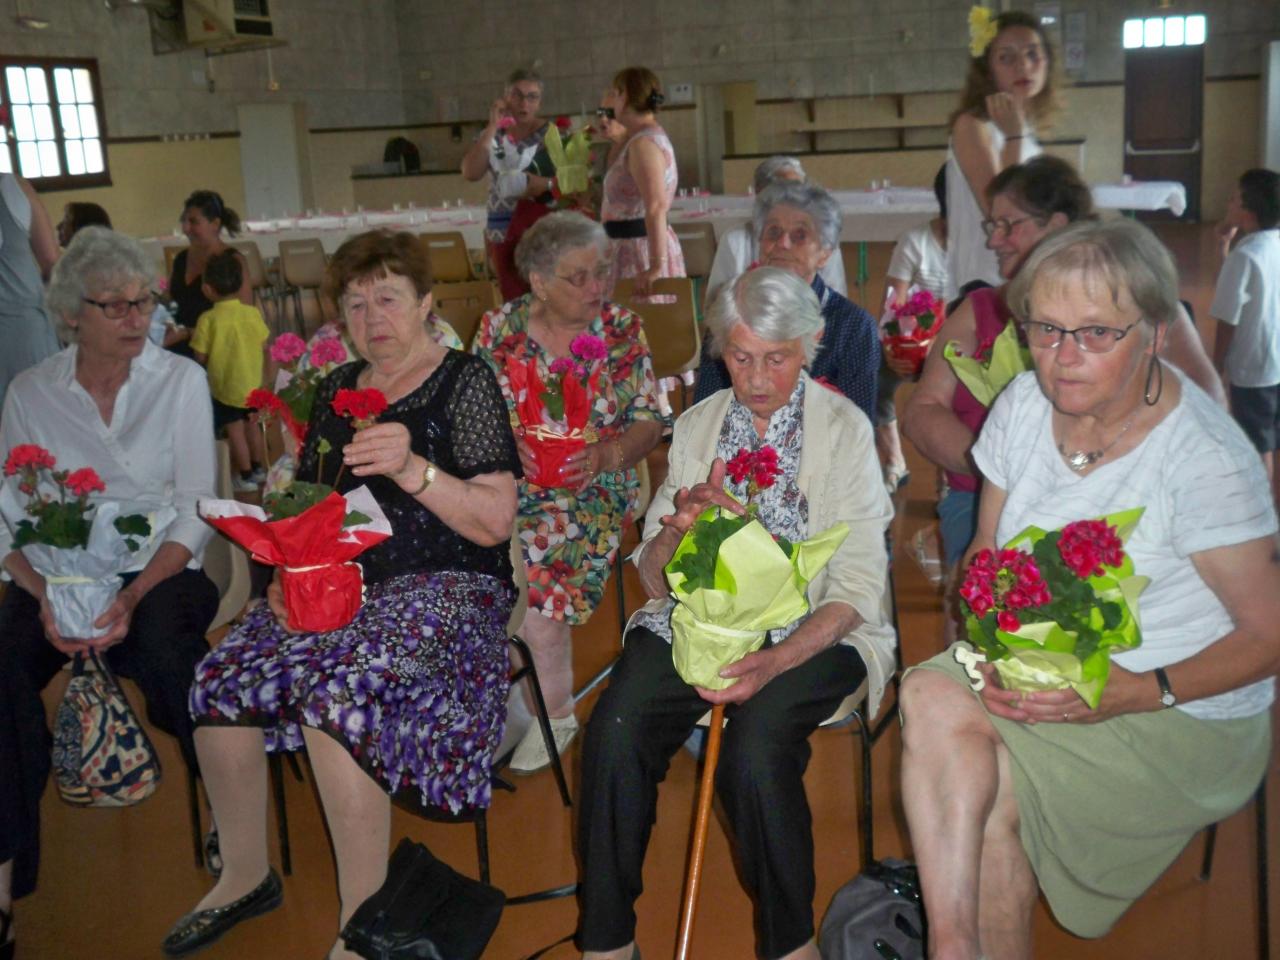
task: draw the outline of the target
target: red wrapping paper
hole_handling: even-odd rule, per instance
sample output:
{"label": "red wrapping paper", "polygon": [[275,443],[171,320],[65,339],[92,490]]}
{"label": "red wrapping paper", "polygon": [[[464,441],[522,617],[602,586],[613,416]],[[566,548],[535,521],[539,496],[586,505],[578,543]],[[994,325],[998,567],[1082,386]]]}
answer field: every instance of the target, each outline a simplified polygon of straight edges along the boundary
{"label": "red wrapping paper", "polygon": [[910,335],[893,336],[885,334],[882,338],[882,342],[890,354],[896,358],[909,361],[913,364],[912,375],[918,375],[921,370],[934,339],[932,335],[920,340]]}
{"label": "red wrapping paper", "polygon": [[520,361],[510,358],[506,362],[507,379],[515,402],[516,417],[524,430],[524,439],[533,452],[536,469],[524,477],[527,481],[547,488],[564,488],[560,470],[568,458],[584,448],[591,432],[588,422],[591,410],[591,394],[598,383],[599,371],[592,372],[586,387],[574,376],[565,375],[562,381],[565,414],[563,423],[551,424],[541,397],[547,388],[538,373],[536,360]]}
{"label": "red wrapping paper", "polygon": [[[354,557],[390,536],[390,525],[365,486],[345,496],[334,493],[297,516],[275,521],[267,520],[260,508],[234,501],[200,501],[200,511],[208,523],[251,553],[257,561],[282,568],[282,584],[290,629],[308,632],[327,632],[349,624],[363,602],[363,578]],[[343,530],[342,524],[347,512],[354,509],[369,516],[372,522]]]}

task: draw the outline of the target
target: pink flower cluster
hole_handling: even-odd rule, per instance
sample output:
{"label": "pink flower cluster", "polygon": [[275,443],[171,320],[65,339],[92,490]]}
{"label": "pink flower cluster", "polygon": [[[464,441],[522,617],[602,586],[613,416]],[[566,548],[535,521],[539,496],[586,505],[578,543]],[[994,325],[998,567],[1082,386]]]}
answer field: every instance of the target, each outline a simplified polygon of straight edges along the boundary
{"label": "pink flower cluster", "polygon": [[588,334],[580,334],[573,339],[570,344],[570,353],[581,360],[589,362],[602,361],[608,357],[608,350],[604,341],[599,337]]}
{"label": "pink flower cluster", "polygon": [[748,451],[745,447],[740,449],[727,465],[728,474],[734,485],[749,481],[749,488],[754,492],[766,489],[774,484],[781,471],[777,451],[770,446],[764,446],[755,451]]}
{"label": "pink flower cluster", "polygon": [[305,341],[298,335],[288,332],[279,335],[271,345],[269,352],[271,359],[278,364],[285,365],[293,363],[305,355],[307,350]]}
{"label": "pink flower cluster", "polygon": [[981,618],[993,609],[997,610],[997,627],[1009,633],[1020,629],[1021,623],[1014,611],[1048,604],[1052,598],[1039,568],[1030,554],[1014,549],[993,550],[985,549],[978,552],[968,566],[960,594],[977,617]]}
{"label": "pink flower cluster", "polygon": [[899,318],[908,317],[916,317],[934,313],[942,308],[943,304],[929,290],[919,290],[901,305],[895,304],[891,307],[895,317]]}
{"label": "pink flower cluster", "polygon": [[1100,520],[1076,521],[1065,526],[1060,534],[1058,548],[1063,560],[1076,576],[1083,579],[1104,574],[1104,566],[1118,567],[1124,558],[1123,545],[1115,527]]}
{"label": "pink flower cluster", "polygon": [[310,363],[315,367],[322,367],[332,364],[341,364],[346,362],[348,358],[347,351],[339,337],[320,337],[311,350]]}

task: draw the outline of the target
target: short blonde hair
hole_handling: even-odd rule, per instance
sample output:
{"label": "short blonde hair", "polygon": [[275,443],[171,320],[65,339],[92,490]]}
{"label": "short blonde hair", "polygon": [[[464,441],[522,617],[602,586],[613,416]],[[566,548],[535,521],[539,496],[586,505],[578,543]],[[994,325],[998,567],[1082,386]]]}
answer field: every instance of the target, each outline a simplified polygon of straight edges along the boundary
{"label": "short blonde hair", "polygon": [[1122,292],[1127,292],[1139,310],[1144,321],[1152,327],[1173,321],[1179,312],[1177,271],[1169,251],[1148,228],[1133,220],[1120,218],[1108,221],[1079,221],[1050,234],[1036,246],[1010,285],[1007,300],[1009,307],[1021,323],[1030,319],[1030,296],[1037,284],[1065,284],[1069,278],[1078,278],[1091,290],[1102,284],[1109,291],[1112,302],[1118,305]]}

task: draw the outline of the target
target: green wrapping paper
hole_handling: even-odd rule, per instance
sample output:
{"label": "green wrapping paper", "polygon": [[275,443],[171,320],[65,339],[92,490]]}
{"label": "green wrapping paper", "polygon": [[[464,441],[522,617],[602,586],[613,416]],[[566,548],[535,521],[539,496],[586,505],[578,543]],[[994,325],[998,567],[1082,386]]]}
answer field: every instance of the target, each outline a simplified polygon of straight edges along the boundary
{"label": "green wrapping paper", "polygon": [[[1088,626],[1099,633],[1099,642],[1090,649],[1082,648],[1079,631],[1066,629],[1057,622],[1029,622],[1013,633],[995,628],[993,645],[978,619],[970,613],[965,619],[969,640],[995,667],[1006,689],[1029,691],[1061,689],[1069,686],[1076,691],[1092,710],[1098,706],[1109,675],[1111,651],[1137,648],[1142,643],[1137,600],[1151,578],[1137,575],[1127,550],[1119,567],[1106,567],[1103,575],[1087,578],[1099,603],[1113,601],[1120,610],[1119,623],[1108,628],[1098,604],[1089,609]],[[1145,509],[1140,507],[1099,518],[1117,528],[1117,534],[1125,544]],[[1006,548],[1030,548],[1051,532],[1030,525],[1006,544]]]}
{"label": "green wrapping paper", "polygon": [[[786,626],[809,612],[806,587],[840,547],[850,531],[843,522],[808,540],[793,545],[790,557],[758,520],[751,520],[721,543],[715,561],[714,587],[685,590],[685,576],[673,567],[684,556],[697,550],[692,529],[685,535],[664,571],[677,604],[672,614],[673,662],[684,682],[712,690],[723,690],[737,681],[719,677],[720,670],[761,647],[769,630]],[[698,518],[697,524],[714,519],[720,509],[712,506]]]}
{"label": "green wrapping paper", "polygon": [[581,129],[564,141],[556,124],[550,124],[544,136],[544,144],[555,170],[556,182],[561,195],[568,195],[585,191],[589,187],[590,164],[590,144],[586,128]]}
{"label": "green wrapping paper", "polygon": [[948,342],[944,348],[944,356],[959,379],[982,406],[989,408],[999,394],[1010,381],[1021,372],[1031,369],[1030,353],[1018,341],[1016,324],[1010,321],[992,343],[990,358],[986,362],[959,354],[955,341]]}

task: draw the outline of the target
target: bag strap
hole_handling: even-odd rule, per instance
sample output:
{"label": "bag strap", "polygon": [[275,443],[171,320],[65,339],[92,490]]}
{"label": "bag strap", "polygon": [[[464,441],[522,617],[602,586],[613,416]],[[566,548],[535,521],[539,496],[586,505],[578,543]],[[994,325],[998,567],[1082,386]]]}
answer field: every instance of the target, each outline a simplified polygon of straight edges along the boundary
{"label": "bag strap", "polygon": [[541,948],[523,960],[537,960],[542,957],[556,947],[564,943],[572,941],[577,931],[575,930],[561,938]]}

